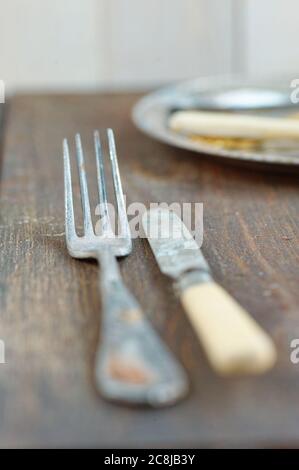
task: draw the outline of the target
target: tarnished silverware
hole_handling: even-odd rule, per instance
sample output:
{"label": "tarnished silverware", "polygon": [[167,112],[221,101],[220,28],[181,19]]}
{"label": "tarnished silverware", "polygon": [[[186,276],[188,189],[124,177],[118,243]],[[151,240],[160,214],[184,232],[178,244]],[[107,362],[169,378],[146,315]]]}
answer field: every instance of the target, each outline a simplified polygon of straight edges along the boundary
{"label": "tarnished silverware", "polygon": [[200,154],[206,154],[224,159],[236,159],[242,161],[249,161],[271,165],[298,166],[299,162],[298,146],[293,142],[267,141],[266,145],[229,145],[225,142],[220,144],[206,138],[200,139],[185,135],[170,129],[169,120],[173,111],[192,109],[220,112],[236,111],[267,116],[287,117],[291,113],[295,113],[299,108],[296,104],[296,88],[291,92],[290,85],[291,79],[287,77],[275,80],[267,78],[256,81],[246,80],[242,77],[222,76],[204,77],[174,84],[155,91],[148,95],[141,98],[135,106],[132,113],[133,121],[139,129],[154,138],[176,147],[191,150]]}
{"label": "tarnished silverware", "polygon": [[185,372],[159,338],[144,316],[139,305],[123,283],[116,259],[131,254],[132,244],[118,165],[113,132],[110,128],[107,132],[115,195],[119,219],[119,232],[117,236],[113,230],[109,215],[104,170],[104,162],[99,133],[95,130],[94,137],[99,197],[101,205],[101,234],[95,234],[92,221],[82,145],[80,135],[76,135],[76,154],[80,183],[84,225],[84,234],[81,238],[76,234],[73,201],[69,145],[66,138],[63,143],[65,188],[65,224],[67,248],[71,256],[78,258],[95,258],[101,266],[100,289],[102,300],[102,322],[101,335],[95,361],[95,378],[98,389],[106,399],[124,403],[155,406],[162,406],[172,404],[185,395],[188,389],[188,382]]}
{"label": "tarnished silverware", "polygon": [[209,267],[198,245],[185,225],[175,213],[166,209],[158,208],[146,212],[143,217],[143,226],[156,259],[162,272],[173,279],[184,308],[188,316],[212,366],[221,375],[244,374],[258,374],[269,370],[274,364],[276,360],[276,350],[272,340],[243,308],[220,286],[214,281]]}

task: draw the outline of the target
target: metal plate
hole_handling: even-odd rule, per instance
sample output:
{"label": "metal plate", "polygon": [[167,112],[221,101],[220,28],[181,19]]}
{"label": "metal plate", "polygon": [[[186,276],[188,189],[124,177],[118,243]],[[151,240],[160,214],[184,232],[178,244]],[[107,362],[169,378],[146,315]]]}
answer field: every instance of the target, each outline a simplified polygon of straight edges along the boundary
{"label": "metal plate", "polygon": [[[256,90],[256,103],[257,109],[253,111],[253,107],[249,103],[247,112],[271,116],[280,115],[287,115],[291,112],[299,111],[299,106],[291,105],[290,95],[292,91],[290,87],[291,79],[287,78],[274,81],[264,80],[250,81],[239,78],[235,78],[227,77],[218,77],[202,78],[184,82],[163,88],[144,97],[137,103],[133,110],[133,120],[137,127],[150,136],[158,140],[180,148],[224,158],[289,166],[299,166],[299,149],[293,147],[291,151],[285,151],[279,150],[274,152],[266,151],[260,152],[245,150],[235,150],[220,148],[204,143],[196,142],[186,136],[171,131],[168,127],[168,120],[171,110],[177,108],[179,103],[188,102],[194,98],[197,103],[201,101],[206,109],[215,109],[227,111],[228,107],[222,106],[226,101],[222,98],[232,93],[236,98],[239,91],[244,89],[244,96],[250,89],[250,98],[254,101],[254,90]],[[273,95],[273,105],[277,105],[280,98],[282,102],[290,99],[290,108],[272,109],[265,110],[261,108],[269,106],[269,99]],[[244,106],[236,106],[234,112],[244,112]],[[265,106],[263,106],[261,89],[265,91]]]}

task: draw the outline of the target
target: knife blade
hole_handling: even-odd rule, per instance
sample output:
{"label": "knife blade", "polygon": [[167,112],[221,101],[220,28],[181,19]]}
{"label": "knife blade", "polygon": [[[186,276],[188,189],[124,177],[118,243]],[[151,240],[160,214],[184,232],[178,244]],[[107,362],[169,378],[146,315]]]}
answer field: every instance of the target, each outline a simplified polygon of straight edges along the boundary
{"label": "knife blade", "polygon": [[162,272],[167,275],[175,279],[179,278],[182,274],[188,271],[196,270],[209,275],[209,267],[198,245],[189,231],[176,214],[172,211],[165,210],[158,208],[145,213],[143,219],[143,227],[155,256]]}
{"label": "knife blade", "polygon": [[174,281],[183,306],[213,368],[221,375],[227,375],[239,373],[251,373],[256,374],[264,372],[272,367],[276,360],[276,350],[272,340],[246,311],[220,286],[213,279],[209,266],[193,236],[178,216],[172,211],[162,208],[148,210],[143,216],[142,221],[143,228],[161,271]]}

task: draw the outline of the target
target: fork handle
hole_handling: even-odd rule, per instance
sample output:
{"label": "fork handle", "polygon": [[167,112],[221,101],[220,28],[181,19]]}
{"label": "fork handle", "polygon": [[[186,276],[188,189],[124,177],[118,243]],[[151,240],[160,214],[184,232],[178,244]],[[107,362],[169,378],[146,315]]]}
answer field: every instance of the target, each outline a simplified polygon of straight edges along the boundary
{"label": "fork handle", "polygon": [[106,399],[122,403],[153,406],[157,407],[172,404],[185,395],[188,389],[188,382],[185,372],[162,342],[144,316],[138,303],[124,284],[121,277],[117,262],[111,251],[107,250],[98,254],[98,259],[101,267],[100,288],[102,303],[102,323],[99,346],[96,355],[95,373],[96,383],[101,394]]}

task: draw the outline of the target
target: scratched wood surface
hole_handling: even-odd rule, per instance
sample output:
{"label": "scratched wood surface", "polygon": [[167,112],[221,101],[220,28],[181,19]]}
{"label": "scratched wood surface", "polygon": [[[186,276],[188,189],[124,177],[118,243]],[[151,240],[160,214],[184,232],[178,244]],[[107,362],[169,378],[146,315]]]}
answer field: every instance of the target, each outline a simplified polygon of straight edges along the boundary
{"label": "scratched wood surface", "polygon": [[[0,365],[0,447],[67,446],[103,447],[146,446],[210,447],[221,446],[299,446],[299,367],[290,362],[290,340],[299,337],[298,211],[299,205],[298,174],[282,174],[236,167],[157,143],[136,130],[130,120],[130,111],[138,95],[50,96],[21,96],[13,98],[7,107],[2,147],[1,211],[0,230],[0,337],[6,344],[6,365]],[[91,133],[93,128],[113,127],[116,133],[123,184],[128,202],[204,202],[204,252],[218,281],[243,304],[273,337],[279,352],[278,364],[273,371],[260,378],[219,379],[209,368],[179,303],[172,293],[171,283],[159,273],[146,240],[135,240],[133,254],[120,263],[127,284],[135,293],[155,327],[187,369],[193,387],[188,398],[176,407],[157,411],[121,408],[106,403],[96,394],[92,379],[93,362],[100,321],[100,300],[97,289],[98,269],[94,262],[72,260],[67,254],[64,235],[61,141],[64,136],[71,138],[78,130],[82,133],[92,171]],[[79,184],[75,181],[77,200]],[[89,181],[94,191],[96,181]]]}

